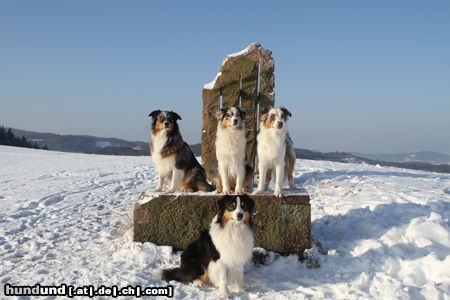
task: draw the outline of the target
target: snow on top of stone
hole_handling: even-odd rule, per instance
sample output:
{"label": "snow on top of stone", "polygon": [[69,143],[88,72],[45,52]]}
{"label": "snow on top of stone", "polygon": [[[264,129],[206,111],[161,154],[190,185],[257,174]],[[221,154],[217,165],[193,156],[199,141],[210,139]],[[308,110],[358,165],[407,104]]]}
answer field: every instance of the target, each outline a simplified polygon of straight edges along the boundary
{"label": "snow on top of stone", "polygon": [[259,43],[253,43],[251,44],[242,50],[238,52],[233,53],[226,56],[227,57],[235,57],[241,55],[242,55],[248,52],[253,45],[257,45]]}
{"label": "snow on top of stone", "polygon": [[[259,46],[259,43],[253,42],[255,43],[253,43],[249,45],[245,48],[237,52],[230,54],[226,55],[222,63],[222,66],[226,63],[229,58],[235,57],[248,53],[253,46]],[[204,89],[213,89],[216,81],[218,78],[222,73],[220,72],[218,72],[214,80],[204,85]]]}
{"label": "snow on top of stone", "polygon": [[216,81],[218,78],[222,73],[220,72],[219,71],[213,81],[210,82],[204,85],[204,89],[213,89]]}

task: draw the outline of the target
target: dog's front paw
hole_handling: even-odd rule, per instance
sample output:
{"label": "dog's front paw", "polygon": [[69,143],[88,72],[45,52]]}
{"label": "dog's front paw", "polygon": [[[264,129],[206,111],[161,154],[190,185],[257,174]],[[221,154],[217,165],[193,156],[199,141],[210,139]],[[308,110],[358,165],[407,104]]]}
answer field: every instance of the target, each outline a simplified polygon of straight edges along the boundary
{"label": "dog's front paw", "polygon": [[222,194],[226,195],[230,195],[231,194],[230,190],[223,189],[222,192]]}
{"label": "dog's front paw", "polygon": [[235,192],[236,195],[242,195],[243,194],[243,190],[241,189],[236,189]]}
{"label": "dog's front paw", "polygon": [[297,189],[296,185],[291,180],[289,183],[289,188],[290,190],[294,190]]}
{"label": "dog's front paw", "polygon": [[253,195],[262,194],[265,192],[262,190],[258,189],[256,190],[251,194]]}
{"label": "dog's front paw", "polygon": [[198,288],[202,288],[204,284],[203,283],[200,279],[198,279],[193,282],[194,286]]}
{"label": "dog's front paw", "polygon": [[276,190],[278,189],[275,190],[273,195],[276,197],[281,198],[283,195],[281,191],[282,190]]}
{"label": "dog's front paw", "polygon": [[232,292],[238,293],[242,293],[246,291],[244,290],[246,290],[244,286],[238,285],[236,285],[231,288],[232,290]]}
{"label": "dog's front paw", "polygon": [[227,298],[229,298],[229,294],[227,290],[225,289],[219,289],[219,293],[220,297]]}

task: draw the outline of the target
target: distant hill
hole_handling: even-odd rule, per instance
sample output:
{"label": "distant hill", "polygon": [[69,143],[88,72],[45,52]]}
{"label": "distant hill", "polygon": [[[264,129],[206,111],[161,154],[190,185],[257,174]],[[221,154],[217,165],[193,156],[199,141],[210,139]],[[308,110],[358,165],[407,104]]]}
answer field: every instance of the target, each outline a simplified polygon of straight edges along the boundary
{"label": "distant hill", "polygon": [[432,151],[421,151],[419,152],[406,153],[384,154],[364,154],[356,152],[353,152],[354,155],[374,160],[378,160],[394,162],[410,162],[414,161],[419,162],[423,162],[435,164],[450,164],[450,155],[448,155]]}
{"label": "distant hill", "polygon": [[46,145],[42,146],[40,146],[36,143],[28,140],[24,135],[20,136],[15,134],[14,133],[11,128],[6,129],[5,127],[1,126],[0,127],[0,145],[12,146],[17,147],[31,148],[38,149],[42,149],[47,150],[47,146]]}
{"label": "distant hill", "polygon": [[[338,162],[351,163],[365,163],[373,165],[390,166],[409,169],[420,170],[443,173],[450,173],[450,165],[444,164],[439,164],[439,165],[423,162],[417,162],[413,161],[405,162],[395,162],[369,159],[362,157],[357,156],[351,153],[343,152],[339,151],[333,152],[326,152],[314,151],[306,149],[295,148],[296,157],[300,159],[319,160],[334,161]],[[201,156],[201,144],[195,144],[190,146],[196,156]]]}
{"label": "distant hill", "polygon": [[[104,151],[111,151],[110,147],[118,147],[124,150],[127,148],[134,150],[138,153],[143,152],[139,155],[149,155],[148,143],[139,141],[135,142],[132,142],[116,138],[104,138],[85,135],[62,135],[50,133],[42,133],[16,129],[12,129],[15,135],[19,136],[23,136],[41,146],[47,145],[49,150],[53,150],[67,152],[85,153],[88,152],[94,153],[94,151],[101,153],[103,148],[110,148]],[[102,153],[106,155],[110,153]]]}
{"label": "distant hill", "polygon": [[[137,156],[150,155],[149,150],[148,143],[139,141],[133,142],[115,138],[101,138],[92,136],[80,135],[61,135],[49,133],[41,133],[16,129],[12,129],[15,135],[23,136],[42,147],[45,145],[51,150],[70,152],[89,153],[111,155],[120,155]],[[411,161],[400,161],[385,159],[377,159],[378,155],[373,155],[374,158],[366,157],[368,155],[343,152],[338,151],[334,152],[323,152],[297,148],[295,150],[298,159],[321,160],[349,163],[365,163],[373,165],[387,166],[444,173],[450,173],[450,165],[446,164],[435,164],[425,161],[425,158],[434,158],[430,161],[436,161],[439,156],[441,161],[445,161],[446,155],[434,152],[426,151],[414,153],[419,161],[412,161],[411,153],[407,154],[398,154],[398,157],[405,157],[409,155]],[[196,156],[201,156],[201,145],[198,143],[190,146]]]}
{"label": "distant hill", "polygon": [[295,149],[297,157],[301,159],[322,160],[342,162],[351,163],[365,163],[373,165],[388,166],[410,169],[427,171],[443,173],[450,173],[450,164],[434,164],[426,162],[418,161],[405,161],[401,162],[372,159],[354,155],[355,154],[344,152],[329,152],[325,153],[317,151],[313,151],[305,149]]}

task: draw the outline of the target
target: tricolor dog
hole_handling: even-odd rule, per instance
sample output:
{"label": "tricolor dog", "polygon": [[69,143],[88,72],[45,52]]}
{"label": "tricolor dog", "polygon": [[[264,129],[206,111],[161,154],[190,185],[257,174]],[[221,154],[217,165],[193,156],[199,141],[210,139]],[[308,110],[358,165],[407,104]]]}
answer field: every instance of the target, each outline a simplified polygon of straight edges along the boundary
{"label": "tricolor dog", "polygon": [[292,115],[289,110],[283,107],[276,108],[270,107],[264,107],[261,111],[260,127],[257,139],[257,149],[259,176],[259,180],[258,187],[254,194],[263,193],[270,181],[272,171],[275,171],[275,180],[274,195],[278,197],[282,197],[282,187],[286,176],[288,180],[290,189],[296,188],[293,181],[293,172],[296,158],[293,146],[293,142],[289,135],[287,127],[287,121]]}
{"label": "tricolor dog", "polygon": [[246,134],[245,122],[246,112],[238,106],[220,109],[217,114],[218,124],[215,144],[216,148],[216,155],[218,163],[218,176],[216,176],[216,190],[225,194],[229,194],[234,190],[234,194],[240,194],[249,190],[252,183],[253,171],[251,167],[246,164]]}
{"label": "tricolor dog", "polygon": [[213,187],[206,181],[206,176],[204,170],[195,157],[188,145],[183,140],[177,122],[181,117],[176,113],[172,111],[167,111],[155,110],[148,115],[152,118],[151,133],[150,152],[156,168],[159,174],[159,179],[155,191],[162,191],[165,179],[168,178],[170,182],[168,192],[183,191],[189,192],[202,191],[214,191]]}
{"label": "tricolor dog", "polygon": [[199,237],[188,245],[181,255],[181,266],[170,269],[166,269],[162,271],[162,278],[167,281],[174,280],[187,283],[192,281],[196,286],[200,287],[209,282],[215,285],[219,290],[219,294],[224,297],[228,296],[228,287],[232,287],[232,291],[239,292],[244,291],[243,270],[245,263],[251,260],[254,241],[252,227],[252,214],[254,202],[247,194],[235,196],[227,195],[218,201],[218,210],[217,214],[213,219],[209,229],[201,232]]}

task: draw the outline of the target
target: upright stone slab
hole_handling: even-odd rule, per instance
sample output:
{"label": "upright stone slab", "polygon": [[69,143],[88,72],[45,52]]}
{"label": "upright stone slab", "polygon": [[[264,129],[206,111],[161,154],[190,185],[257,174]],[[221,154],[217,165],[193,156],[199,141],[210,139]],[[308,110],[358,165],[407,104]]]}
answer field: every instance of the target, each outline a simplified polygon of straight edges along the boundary
{"label": "upright stone slab", "polygon": [[246,136],[247,140],[246,151],[247,162],[254,168],[255,166],[256,144],[256,139],[259,116],[259,108],[265,106],[274,105],[274,63],[271,51],[264,49],[259,43],[253,43],[243,50],[237,53],[227,55],[224,60],[215,79],[211,82],[205,85],[202,93],[203,99],[202,150],[202,161],[208,178],[211,182],[217,174],[217,162],[215,150],[215,143],[217,126],[218,122],[215,116],[217,111],[223,107],[230,107],[234,105],[238,105],[244,108],[247,112],[246,128],[247,128]]}
{"label": "upright stone slab", "polygon": [[[143,193],[139,201],[135,204],[134,213],[134,241],[141,242],[152,242],[158,245],[170,245],[178,250],[185,249],[188,243],[197,237],[200,231],[208,228],[211,221],[217,211],[216,202],[224,196],[216,194],[184,194],[180,195],[172,194],[165,194],[155,195]],[[309,197],[305,190],[300,190],[294,194],[286,195],[282,198],[277,198],[271,195],[251,195],[255,202],[255,206],[253,219],[254,223],[255,246],[283,254],[293,253],[298,254],[311,247],[311,236],[310,229],[311,223]]]}

